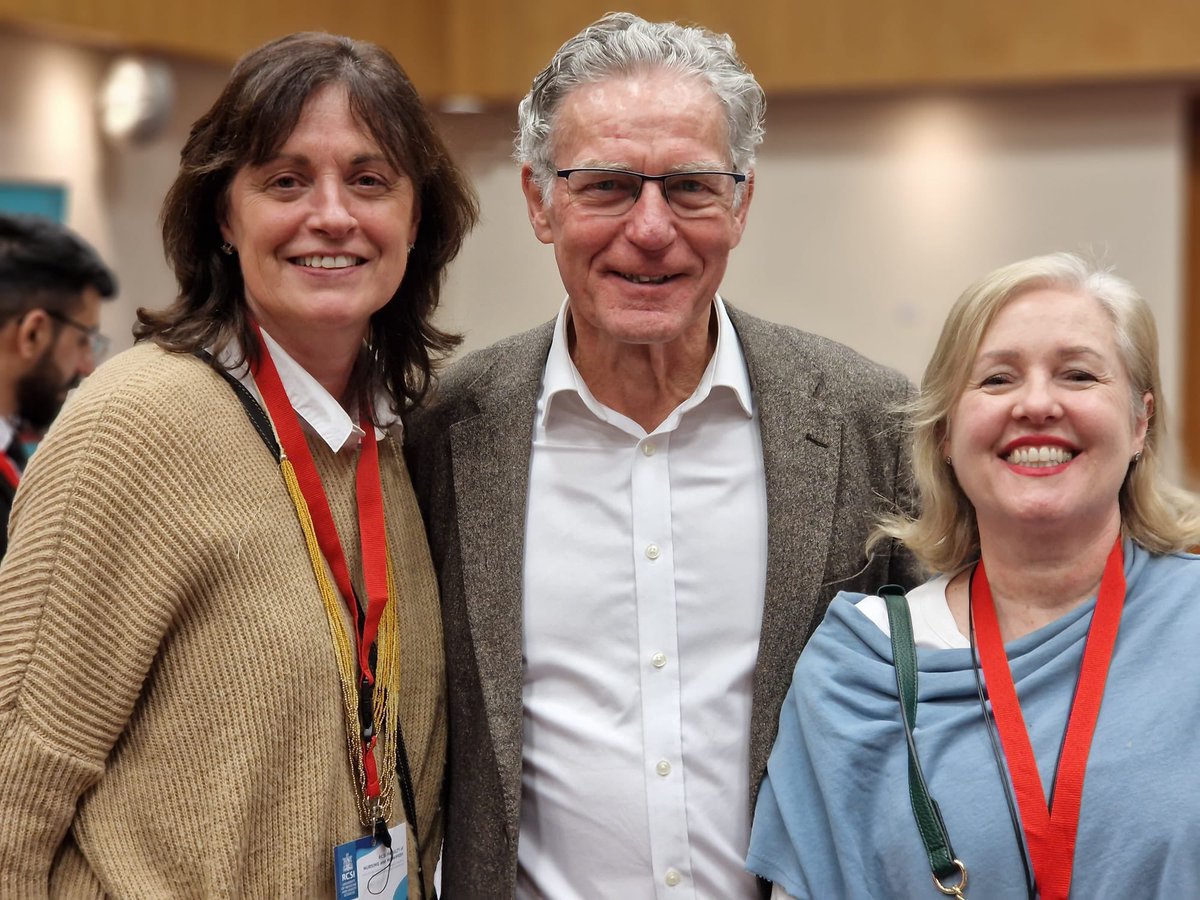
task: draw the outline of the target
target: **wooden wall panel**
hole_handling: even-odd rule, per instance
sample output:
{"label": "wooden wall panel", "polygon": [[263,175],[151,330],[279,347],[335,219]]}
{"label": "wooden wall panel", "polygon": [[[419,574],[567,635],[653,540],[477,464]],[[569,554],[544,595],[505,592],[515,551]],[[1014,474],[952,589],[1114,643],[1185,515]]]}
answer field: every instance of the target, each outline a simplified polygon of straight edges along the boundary
{"label": "wooden wall panel", "polygon": [[454,9],[448,32],[451,55],[449,81],[455,92],[474,94],[485,100],[505,102],[525,95],[534,76],[565,40],[615,7],[625,9],[651,20],[671,20],[702,24],[714,30],[730,32],[738,42],[748,26],[744,15],[745,5],[725,0],[634,0],[617,5],[607,0],[522,0],[506,10],[483,0],[451,0]]}
{"label": "wooden wall panel", "polygon": [[[923,86],[951,86],[1200,76],[1200,4],[1190,0],[1054,0],[1008,0],[1004,4],[937,0],[634,0],[621,5],[647,18],[696,22],[732,34],[741,52],[768,92],[789,93]],[[614,5],[604,0],[522,0],[505,9],[487,0],[450,0],[450,84],[455,92],[474,93],[486,99],[506,100],[523,95],[533,77],[561,42]]]}
{"label": "wooden wall panel", "polygon": [[1010,0],[1004,3],[964,3],[957,0],[927,0],[888,4],[852,0],[840,5],[793,4],[782,0],[766,0],[772,7],[772,27],[733,32],[748,60],[768,89],[830,89],[1083,80],[1175,75],[1200,72],[1200,47],[1193,37],[1200,32],[1200,5],[1186,0],[1151,0],[1134,5],[1125,0],[1099,0],[1046,3],[1042,0]]}
{"label": "wooden wall panel", "polygon": [[189,4],[167,0],[0,0],[0,22],[55,32],[87,42],[124,49],[173,54],[227,64],[272,38],[298,30],[324,30],[378,42],[396,55],[424,95],[440,96],[446,92],[447,24],[443,9],[432,3],[411,3],[407,9],[382,0],[256,0],[252,4],[236,0],[215,0],[208,4]]}
{"label": "wooden wall panel", "polygon": [[[767,90],[780,93],[891,88],[1155,78],[1200,78],[1200,4],[1194,0],[1011,0],[998,4],[957,0],[630,0],[624,6],[648,18],[699,22],[732,35]],[[227,62],[271,37],[302,28],[324,28],[374,40],[394,51],[427,97],[464,94],[506,103],[526,92],[531,78],[563,40],[616,4],[606,0],[451,0],[389,3],[384,0],[213,0],[207,5],[158,0],[0,0],[0,21],[70,29],[93,39]]]}
{"label": "wooden wall panel", "polygon": [[[1185,471],[1192,487],[1200,488],[1200,99],[1193,99],[1190,112],[1187,185],[1187,217],[1184,234],[1185,290],[1183,371],[1182,375],[1181,408],[1176,415],[1182,426],[1182,453]],[[1171,335],[1160,335],[1160,340],[1171,340]]]}

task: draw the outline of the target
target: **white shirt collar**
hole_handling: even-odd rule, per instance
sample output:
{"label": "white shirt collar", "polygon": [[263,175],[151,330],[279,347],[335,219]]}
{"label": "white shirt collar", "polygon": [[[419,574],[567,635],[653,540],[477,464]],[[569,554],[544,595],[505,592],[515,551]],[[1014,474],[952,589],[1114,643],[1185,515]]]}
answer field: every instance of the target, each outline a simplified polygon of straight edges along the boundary
{"label": "white shirt collar", "polygon": [[5,449],[9,446],[17,432],[16,425],[6,417],[0,416],[0,453],[4,453]]}
{"label": "white shirt collar", "polygon": [[[732,390],[747,417],[752,417],[754,409],[749,375],[739,341],[719,293],[714,298],[714,306],[717,316],[717,341],[715,350],[694,392],[661,424],[660,429],[673,429],[681,415],[704,401],[716,386]],[[621,423],[629,420],[609,409],[595,399],[570,356],[566,328],[570,312],[568,297],[560,308],[543,376],[543,411],[539,425],[544,426],[552,408],[555,395],[564,392],[575,392],[592,413],[602,420],[624,427]]]}
{"label": "white shirt collar", "polygon": [[[265,329],[261,329],[265,346],[275,365],[289,400],[304,424],[335,452],[356,447],[364,434],[361,428],[319,382],[286,352]],[[239,346],[230,345],[218,357],[218,362],[228,370],[262,402],[262,397],[245,362],[240,365],[235,364],[241,355]],[[374,398],[375,436],[377,440],[382,439],[386,429],[400,428],[400,417],[392,410],[388,396],[382,392]]]}

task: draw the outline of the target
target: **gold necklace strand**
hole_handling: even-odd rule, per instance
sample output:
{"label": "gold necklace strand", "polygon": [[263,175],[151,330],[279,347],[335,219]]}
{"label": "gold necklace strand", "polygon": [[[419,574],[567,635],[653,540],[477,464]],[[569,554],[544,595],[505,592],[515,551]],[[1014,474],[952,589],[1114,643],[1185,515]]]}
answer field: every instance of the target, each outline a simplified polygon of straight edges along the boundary
{"label": "gold necklace strand", "polygon": [[[400,685],[401,681],[399,629],[399,607],[390,550],[385,555],[387,578],[388,601],[380,620],[377,642],[376,679],[373,701],[373,711],[379,730],[378,751],[382,760],[380,767],[380,801],[385,809],[391,811],[396,784],[397,739],[400,729]],[[382,777],[386,771],[388,778]]]}
{"label": "gold necklace strand", "polygon": [[[337,660],[343,696],[348,755],[357,781],[356,802],[361,825],[368,828],[380,817],[390,821],[395,777],[395,737],[394,720],[382,721],[376,710],[377,746],[382,748],[384,765],[378,766],[381,791],[377,804],[368,802],[366,794],[366,777],[363,761],[354,652],[345,628],[338,596],[327,574],[309,511],[290,460],[281,453],[281,471],[303,532],[311,565],[319,587]],[[389,601],[380,619],[378,656],[393,655],[398,641],[390,559],[387,554]],[[380,705],[379,689],[384,688],[384,709],[389,710],[398,703],[398,684],[392,684],[398,676],[398,666],[392,666],[389,659],[388,682],[385,687],[378,678],[375,701],[377,711]],[[384,654],[385,647],[391,652]]]}
{"label": "gold necklace strand", "polygon": [[[400,652],[399,601],[390,549],[385,546],[385,555],[388,601],[381,617],[376,644],[376,680],[373,698],[373,710],[379,729],[379,748],[388,776],[386,780],[380,776],[381,789],[380,800],[386,810],[392,808],[396,785],[396,766],[398,758],[398,736],[401,730],[400,713],[401,657]],[[399,450],[389,432],[388,444],[396,458],[402,458]],[[384,510],[385,530],[387,518]]]}

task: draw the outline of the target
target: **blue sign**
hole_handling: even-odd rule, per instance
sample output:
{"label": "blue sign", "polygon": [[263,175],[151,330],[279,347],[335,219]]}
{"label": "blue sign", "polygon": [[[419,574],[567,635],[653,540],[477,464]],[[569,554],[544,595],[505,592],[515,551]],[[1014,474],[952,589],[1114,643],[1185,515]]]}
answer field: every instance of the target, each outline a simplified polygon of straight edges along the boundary
{"label": "blue sign", "polygon": [[0,212],[37,215],[62,223],[64,219],[66,210],[66,189],[61,185],[24,182],[0,181]]}

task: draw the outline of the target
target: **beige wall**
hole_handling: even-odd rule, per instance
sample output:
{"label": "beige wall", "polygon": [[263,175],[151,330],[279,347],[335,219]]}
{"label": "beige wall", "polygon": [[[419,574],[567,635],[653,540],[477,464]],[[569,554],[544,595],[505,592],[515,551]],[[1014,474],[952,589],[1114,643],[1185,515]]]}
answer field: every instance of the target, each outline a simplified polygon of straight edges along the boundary
{"label": "beige wall", "polygon": [[[1102,254],[1146,293],[1158,315],[1168,407],[1179,409],[1185,168],[1185,106],[1183,90],[1168,85],[814,98],[771,98],[748,233],[732,259],[723,293],[750,311],[836,338],[918,378],[947,308],[968,281],[1005,261],[1057,249],[1090,249]],[[212,100],[224,80],[221,67],[176,63],[178,105],[168,133],[147,148],[113,148],[101,141],[91,120],[92,99],[106,56],[0,31],[0,177],[61,180],[70,188],[69,222],[97,245],[118,269],[123,296],[104,310],[104,327],[126,347],[135,307],[168,302],[175,288],[161,257],[156,218],[189,124]],[[516,116],[506,109],[441,119],[453,151],[476,181],[484,217],[449,277],[442,321],[466,332],[468,350],[551,317],[562,298],[551,251],[531,235],[509,149]]]}
{"label": "beige wall", "polygon": [[67,188],[67,223],[92,242],[118,274],[120,295],[102,307],[102,326],[118,351],[132,345],[131,330],[137,306],[162,306],[175,296],[175,282],[163,260],[157,218],[161,201],[175,173],[179,152],[191,123],[214,99],[227,73],[221,67],[175,62],[177,104],[166,133],[145,147],[113,147],[102,138],[95,120],[95,97],[110,57],[105,53],[0,30],[0,179],[58,182]]}
{"label": "beige wall", "polygon": [[67,45],[42,42],[0,32],[0,178],[64,184],[68,193],[69,222],[104,251],[110,246],[110,229],[101,195],[101,183],[104,152],[93,122],[92,106],[100,61],[94,54],[82,52]]}
{"label": "beige wall", "polygon": [[[1062,249],[1097,253],[1138,286],[1155,308],[1162,344],[1162,366],[1169,409],[1177,410],[1180,385],[1185,154],[1183,93],[1169,86],[817,99],[773,99],[768,104],[767,137],[759,156],[756,190],[745,237],[733,254],[722,293],[749,311],[835,338],[919,380],[949,305],[970,282],[998,265],[1031,255]],[[480,191],[484,220],[450,275],[443,321],[465,332],[467,350],[551,317],[562,299],[551,248],[537,243],[528,225],[509,144],[516,117],[508,112],[446,120],[447,134]]]}

